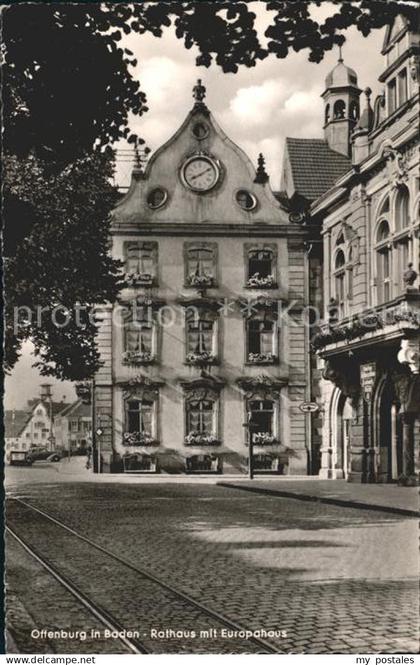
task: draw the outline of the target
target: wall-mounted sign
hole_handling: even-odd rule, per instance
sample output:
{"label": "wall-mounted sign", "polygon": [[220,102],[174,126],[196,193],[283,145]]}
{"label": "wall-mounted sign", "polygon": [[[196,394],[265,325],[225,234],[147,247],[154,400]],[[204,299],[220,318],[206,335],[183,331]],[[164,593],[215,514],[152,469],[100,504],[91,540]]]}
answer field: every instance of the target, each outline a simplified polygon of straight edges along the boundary
{"label": "wall-mounted sign", "polygon": [[299,409],[304,413],[314,413],[318,411],[319,411],[319,406],[317,403],[313,402],[304,402],[299,405]]}
{"label": "wall-mounted sign", "polygon": [[376,382],[376,362],[369,362],[360,365],[360,381],[363,393],[366,400],[369,400]]}

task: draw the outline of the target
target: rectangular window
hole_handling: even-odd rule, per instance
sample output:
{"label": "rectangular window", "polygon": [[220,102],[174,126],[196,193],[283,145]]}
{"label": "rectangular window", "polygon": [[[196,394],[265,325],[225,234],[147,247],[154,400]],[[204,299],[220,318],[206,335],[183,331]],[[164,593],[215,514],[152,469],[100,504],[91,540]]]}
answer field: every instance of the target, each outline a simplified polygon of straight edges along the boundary
{"label": "rectangular window", "polygon": [[213,430],[214,428],[213,422],[214,418],[214,402],[210,400],[198,400],[196,401],[189,401],[187,405],[187,435],[195,433],[204,434],[214,434]]}
{"label": "rectangular window", "polygon": [[394,78],[388,85],[387,91],[388,93],[388,114],[390,115],[395,111],[397,106],[396,91],[396,81]]}
{"label": "rectangular window", "polygon": [[91,427],[91,426],[90,422],[86,421],[83,421],[83,426],[82,424],[83,430],[84,431],[90,431]]}
{"label": "rectangular window", "polygon": [[248,354],[274,354],[274,321],[267,319],[249,319],[247,326],[247,334],[248,338],[247,343],[247,350]]}
{"label": "rectangular window", "polygon": [[199,319],[197,320],[191,320],[187,322],[187,353],[199,354],[204,353],[213,353],[213,340],[214,320]]}
{"label": "rectangular window", "polygon": [[409,242],[408,238],[399,242],[397,246],[398,258],[398,273],[400,281],[399,286],[400,292],[403,292],[405,289],[405,285],[403,277],[404,273],[407,269],[408,265],[410,262],[410,249]]}
{"label": "rectangular window", "polygon": [[273,435],[274,405],[273,400],[254,400],[249,402],[250,419],[250,423],[252,426],[251,432],[254,432],[254,440],[255,438],[255,433]]}
{"label": "rectangular window", "polygon": [[407,76],[407,70],[405,69],[398,74],[398,105],[400,106],[406,102],[408,97]]}
{"label": "rectangular window", "polygon": [[388,250],[384,250],[378,253],[378,299],[380,303],[388,302],[391,298],[390,264],[390,253]]}
{"label": "rectangular window", "polygon": [[186,273],[187,283],[192,285],[211,284],[215,281],[215,249],[204,247],[202,248],[191,248],[187,250],[187,260]]}
{"label": "rectangular window", "polygon": [[126,327],[126,351],[133,352],[152,353],[152,335],[153,327],[151,322],[143,320],[143,321],[130,322]]}
{"label": "rectangular window", "polygon": [[248,280],[254,277],[265,278],[269,277],[273,275],[273,254],[271,250],[253,250],[249,252],[248,265]]}
{"label": "rectangular window", "polygon": [[145,277],[149,276],[153,278],[156,274],[156,243],[149,243],[130,242],[125,243],[126,273],[136,275],[141,275]]}
{"label": "rectangular window", "polygon": [[140,432],[152,436],[152,425],[153,405],[152,401],[134,399],[127,402],[127,431],[131,433]]}
{"label": "rectangular window", "polygon": [[337,274],[335,278],[336,299],[338,303],[339,313],[341,317],[345,315],[345,273],[343,272]]}

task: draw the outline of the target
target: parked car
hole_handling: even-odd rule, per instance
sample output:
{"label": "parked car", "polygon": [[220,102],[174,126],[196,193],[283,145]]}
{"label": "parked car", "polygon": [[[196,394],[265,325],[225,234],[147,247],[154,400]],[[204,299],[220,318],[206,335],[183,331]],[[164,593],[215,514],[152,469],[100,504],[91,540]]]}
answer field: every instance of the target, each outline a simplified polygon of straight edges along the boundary
{"label": "parked car", "polygon": [[26,455],[28,461],[27,463],[31,464],[36,461],[45,460],[52,462],[58,462],[61,458],[61,454],[57,451],[52,451],[45,447],[32,446],[28,451]]}

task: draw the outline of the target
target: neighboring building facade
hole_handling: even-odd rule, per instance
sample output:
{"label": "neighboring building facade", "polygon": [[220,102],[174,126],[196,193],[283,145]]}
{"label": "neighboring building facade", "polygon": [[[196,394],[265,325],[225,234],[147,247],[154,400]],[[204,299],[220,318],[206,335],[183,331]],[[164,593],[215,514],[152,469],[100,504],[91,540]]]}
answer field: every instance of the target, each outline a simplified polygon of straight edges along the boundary
{"label": "neighboring building facade", "polygon": [[15,450],[26,451],[35,446],[47,447],[52,450],[55,450],[55,445],[53,421],[57,414],[67,406],[64,402],[56,402],[39,399],[29,401],[27,410],[13,410],[5,412],[5,437],[6,451]]}
{"label": "neighboring building facade", "polygon": [[[321,229],[323,265],[324,320],[311,341],[319,357],[322,375],[318,400],[323,414],[320,475],[325,478],[345,478],[354,482],[387,482],[398,481],[402,484],[416,483],[420,445],[420,376],[419,210],[420,200],[419,158],[419,35],[409,31],[404,20],[398,17],[386,34],[383,50],[387,65],[380,79],[386,89],[371,108],[370,89],[366,89],[365,109],[359,120],[357,76],[340,61],[326,81],[325,102],[325,138],[330,148],[350,157],[348,170],[310,206],[310,225]],[[348,137],[347,151],[343,135]]]}
{"label": "neighboring building facade", "polygon": [[309,364],[309,342],[301,312],[309,299],[305,245],[308,229],[291,222],[270,187],[261,156],[256,171],[245,154],[221,130],[203,100],[206,92],[200,81],[194,89],[195,104],[177,133],[152,156],[144,172],[136,167],[130,189],[113,212],[112,255],[125,263],[127,287],[121,292],[119,302],[100,309],[99,345],[103,364],[95,378],[95,438],[102,471],[135,471],[205,473],[243,473],[247,471],[249,438],[253,436],[255,473],[307,475],[311,462],[309,419],[298,407],[310,397]]}
{"label": "neighboring building facade", "polygon": [[91,435],[92,425],[91,406],[80,399],[69,405],[68,405],[55,416],[54,421],[54,431],[56,447],[68,451],[85,451],[91,444]]}

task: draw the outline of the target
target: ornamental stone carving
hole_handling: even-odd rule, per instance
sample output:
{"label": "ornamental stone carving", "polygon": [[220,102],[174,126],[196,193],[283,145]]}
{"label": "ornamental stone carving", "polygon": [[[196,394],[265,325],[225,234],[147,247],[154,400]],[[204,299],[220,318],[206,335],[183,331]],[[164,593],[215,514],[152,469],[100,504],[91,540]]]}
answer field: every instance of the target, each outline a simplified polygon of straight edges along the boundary
{"label": "ornamental stone carving", "polygon": [[386,161],[389,184],[394,188],[406,183],[408,175],[407,157],[395,149],[392,145],[391,141],[387,139],[382,146],[381,152]]}
{"label": "ornamental stone carving", "polygon": [[420,338],[417,339],[403,339],[401,342],[401,347],[398,353],[398,360],[401,364],[408,365],[408,366],[413,374],[420,374]]}
{"label": "ornamental stone carving", "polygon": [[324,380],[330,381],[336,385],[341,391],[345,395],[350,398],[350,399],[354,407],[357,403],[360,392],[359,372],[356,364],[348,360],[347,361],[343,360],[339,362],[335,362],[331,360],[327,360],[324,368],[322,372],[322,376]]}
{"label": "ornamental stone carving", "polygon": [[392,378],[396,394],[398,399],[401,404],[401,408],[405,413],[409,401],[411,380],[409,375],[403,371],[400,372],[397,370],[392,373]]}

